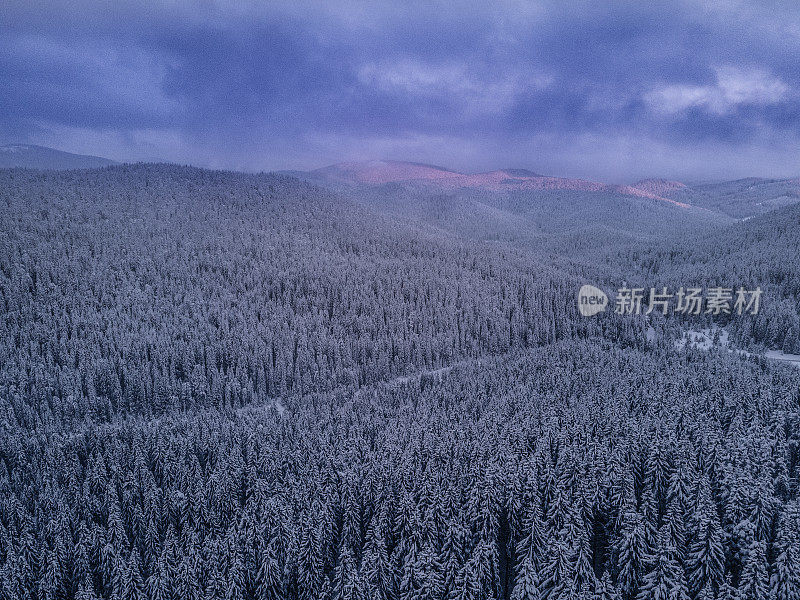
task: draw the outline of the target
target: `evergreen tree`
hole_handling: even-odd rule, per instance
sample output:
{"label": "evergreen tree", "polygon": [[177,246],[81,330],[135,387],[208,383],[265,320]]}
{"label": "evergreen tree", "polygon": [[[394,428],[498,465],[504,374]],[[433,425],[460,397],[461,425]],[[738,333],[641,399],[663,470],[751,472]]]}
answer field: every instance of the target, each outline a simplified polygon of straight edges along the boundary
{"label": "evergreen tree", "polygon": [[676,559],[676,551],[671,542],[670,532],[666,525],[659,531],[657,547],[650,570],[644,575],[640,591],[637,597],[638,600],[670,600],[680,595],[679,586],[679,581],[681,573],[681,568]]}
{"label": "evergreen tree", "polygon": [[766,551],[764,542],[753,540],[749,549],[742,574],[740,578],[738,595],[741,600],[759,600],[767,597],[769,586],[768,576],[766,566]]}
{"label": "evergreen tree", "polygon": [[629,507],[624,514],[622,521],[622,529],[616,545],[616,553],[618,557],[618,568],[617,581],[624,598],[631,599],[636,597],[640,587],[646,564],[650,561],[650,549],[648,543],[647,526],[643,517],[633,507]]}
{"label": "evergreen tree", "polygon": [[723,537],[716,509],[712,503],[709,483],[707,477],[703,476],[699,482],[697,495],[696,510],[693,520],[690,550],[686,561],[690,587],[696,595],[707,585],[716,592],[723,579],[725,557],[723,546]]}
{"label": "evergreen tree", "polygon": [[800,504],[796,500],[788,505],[780,524],[776,545],[776,557],[770,583],[772,597],[776,600],[800,600]]}

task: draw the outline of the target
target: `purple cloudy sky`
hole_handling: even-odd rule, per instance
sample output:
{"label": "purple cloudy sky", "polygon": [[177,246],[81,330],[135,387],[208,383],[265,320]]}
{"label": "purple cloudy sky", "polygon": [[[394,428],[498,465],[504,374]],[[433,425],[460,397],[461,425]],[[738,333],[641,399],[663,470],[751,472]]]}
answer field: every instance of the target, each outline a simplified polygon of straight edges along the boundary
{"label": "purple cloudy sky", "polygon": [[207,166],[254,170],[317,167],[337,161],[382,158],[430,162],[470,172],[510,166],[552,174],[624,181],[644,176],[701,179],[746,176],[800,176],[800,9],[796,2],[760,2],[727,0],[636,2],[499,2],[478,10],[478,2],[393,2],[382,5],[350,2],[118,2],[110,13],[98,3],[6,1],[0,15],[0,143],[27,142],[125,160],[161,159]]}

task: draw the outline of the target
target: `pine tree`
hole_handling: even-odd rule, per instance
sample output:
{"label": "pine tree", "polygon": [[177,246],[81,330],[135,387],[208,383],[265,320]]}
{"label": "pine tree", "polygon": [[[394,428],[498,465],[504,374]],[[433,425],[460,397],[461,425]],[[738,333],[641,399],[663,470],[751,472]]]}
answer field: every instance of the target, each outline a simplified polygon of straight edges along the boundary
{"label": "pine tree", "polygon": [[671,543],[669,528],[665,525],[659,532],[657,548],[650,570],[644,575],[641,588],[636,600],[670,600],[675,597],[678,590],[681,567],[675,559],[676,552]]}
{"label": "pine tree", "polygon": [[256,574],[256,593],[258,600],[278,600],[281,596],[281,583],[280,566],[278,563],[273,540],[269,540],[264,546],[259,556],[259,563],[258,570]]}
{"label": "pine tree", "polygon": [[573,542],[575,547],[574,552],[575,590],[579,592],[591,590],[595,589],[596,579],[594,570],[592,566],[592,550],[588,532],[585,524],[581,516],[576,514],[576,525],[575,523],[576,534]]}
{"label": "pine tree", "polygon": [[723,546],[723,537],[717,513],[710,496],[710,489],[707,477],[703,476],[698,486],[697,512],[694,516],[692,528],[692,541],[686,563],[689,576],[690,589],[696,594],[702,589],[708,585],[715,591],[723,580],[725,558]]}
{"label": "pine tree", "polygon": [[684,510],[676,498],[669,500],[665,520],[665,524],[669,533],[669,543],[675,550],[678,562],[683,563],[686,557],[687,552],[686,547],[686,524],[684,514]]}
{"label": "pine tree", "polygon": [[393,600],[395,587],[394,577],[388,555],[384,538],[380,532],[377,519],[373,519],[367,533],[367,541],[362,562],[362,567],[365,579],[368,583],[372,592],[371,598],[378,600]]}
{"label": "pine tree", "polygon": [[123,576],[120,597],[121,600],[144,600],[144,585],[141,576],[138,559],[135,551],[131,551],[127,562],[123,569]]}
{"label": "pine tree", "polygon": [[600,579],[598,579],[595,587],[595,591],[593,596],[594,600],[621,600],[621,595],[619,591],[612,582],[608,571],[604,571]]}
{"label": "pine tree", "polygon": [[298,560],[298,581],[301,600],[316,600],[320,595],[324,577],[323,566],[317,527],[310,525],[301,532]]}
{"label": "pine tree", "polygon": [[473,567],[474,578],[477,584],[477,588],[479,597],[496,597],[499,593],[499,575],[497,549],[495,543],[487,540],[480,540],[475,548],[471,560]]}
{"label": "pine tree", "polygon": [[523,559],[518,568],[515,587],[512,592],[511,600],[538,600],[539,596],[539,588],[538,573],[534,563],[532,552],[529,551]]}
{"label": "pine tree", "polygon": [[[731,576],[729,572],[723,581],[720,585],[719,592],[717,595],[718,600],[738,600],[738,591],[733,585]],[[710,590],[710,585],[703,589],[708,590],[708,597],[713,598],[713,594]]]}
{"label": "pine tree", "polygon": [[623,595],[626,600],[636,597],[640,586],[645,566],[650,559],[650,549],[648,545],[647,527],[644,517],[629,505],[622,519],[622,530],[616,544],[617,565],[618,569],[617,582]]}
{"label": "pine tree", "polygon": [[232,534],[227,544],[229,557],[226,581],[226,600],[244,600],[246,592],[246,573],[240,549]]}
{"label": "pine tree", "polygon": [[740,600],[761,600],[767,597],[769,586],[768,576],[766,566],[766,552],[765,543],[757,540],[753,540],[749,548],[743,571],[739,583],[739,596]]}
{"label": "pine tree", "polygon": [[770,583],[771,594],[774,600],[800,600],[800,502],[794,501],[787,506],[784,514],[781,519],[775,546],[777,555],[774,562],[774,567]]}
{"label": "pine tree", "polygon": [[171,596],[170,583],[169,576],[167,568],[165,552],[162,553],[158,560],[152,573],[146,582],[147,595],[150,600],[169,600]]}
{"label": "pine tree", "polygon": [[347,546],[343,546],[340,551],[339,557],[339,561],[335,569],[332,586],[332,600],[361,600],[361,589],[357,571],[354,563],[354,559],[350,550]]}
{"label": "pine tree", "polygon": [[534,569],[538,571],[542,564],[544,556],[545,545],[539,496],[537,494],[533,499],[526,513],[523,526],[525,534],[522,538],[517,546],[517,565],[519,570],[522,562],[529,561],[532,565]]}
{"label": "pine tree", "polygon": [[219,545],[217,541],[210,549],[210,553],[209,560],[206,564],[207,570],[205,574],[206,582],[205,587],[204,600],[224,600],[226,591],[226,585],[225,578],[220,566]]}
{"label": "pine tree", "polygon": [[188,600],[201,600],[203,594],[200,576],[197,566],[198,558],[192,553],[186,553],[179,567],[178,574],[178,579],[176,583],[176,595],[181,598]]}
{"label": "pine tree", "polygon": [[574,569],[574,554],[570,543],[559,535],[552,543],[548,551],[547,559],[539,577],[539,597],[543,600],[558,600],[569,597],[574,591],[575,574]]}

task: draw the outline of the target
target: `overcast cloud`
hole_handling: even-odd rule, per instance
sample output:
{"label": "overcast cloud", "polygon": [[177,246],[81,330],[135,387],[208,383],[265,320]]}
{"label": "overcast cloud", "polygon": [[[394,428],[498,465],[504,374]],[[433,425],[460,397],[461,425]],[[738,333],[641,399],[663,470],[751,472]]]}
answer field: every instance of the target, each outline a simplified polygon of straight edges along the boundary
{"label": "overcast cloud", "polygon": [[159,159],[215,167],[255,170],[316,167],[344,160],[383,158],[430,162],[471,172],[513,165],[551,174],[625,181],[645,176],[703,179],[745,176],[800,176],[800,10],[794,2],[693,2],[500,2],[490,9],[471,3],[447,2],[376,6],[365,3],[274,3],[212,2],[118,3],[112,11],[90,2],[35,3],[6,1],[0,20],[0,143],[28,142],[123,160]]}

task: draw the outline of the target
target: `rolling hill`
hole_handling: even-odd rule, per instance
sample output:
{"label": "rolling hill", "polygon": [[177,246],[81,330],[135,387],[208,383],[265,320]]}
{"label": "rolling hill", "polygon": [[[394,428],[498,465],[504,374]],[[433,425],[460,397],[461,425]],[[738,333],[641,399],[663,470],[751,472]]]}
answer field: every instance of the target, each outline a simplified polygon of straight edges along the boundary
{"label": "rolling hill", "polygon": [[0,168],[24,168],[50,170],[84,169],[101,167],[116,164],[113,160],[96,156],[75,154],[41,146],[24,144],[12,144],[10,145],[0,146]]}
{"label": "rolling hill", "polygon": [[340,163],[309,172],[311,178],[324,182],[355,185],[374,185],[397,184],[412,190],[435,192],[452,192],[462,190],[477,190],[495,192],[504,192],[538,190],[561,190],[599,192],[654,199],[677,205],[683,204],[673,199],[662,197],[646,189],[630,186],[612,185],[581,179],[545,176],[523,169],[510,168],[471,174],[462,173],[437,166],[411,162],[395,161],[369,161]]}
{"label": "rolling hill", "polygon": [[682,235],[653,244],[634,246],[608,258],[608,265],[614,270],[618,281],[626,280],[637,286],[666,286],[671,289],[694,286],[703,288],[720,287],[735,289],[741,287],[750,290],[760,287],[764,293],[759,312],[755,318],[720,315],[717,320],[722,324],[730,323],[734,340],[744,348],[754,344],[775,349],[787,348],[789,352],[800,351],[800,343],[797,339],[800,332],[800,204],[794,204],[711,231]]}
{"label": "rolling hill", "polygon": [[509,242],[517,246],[557,251],[572,249],[589,252],[598,247],[665,238],[680,232],[730,223],[730,216],[660,195],[658,187],[612,185],[587,180],[545,176],[523,169],[505,169],[473,174],[464,174],[438,166],[398,161],[369,161],[342,163],[307,172],[291,172],[294,176],[334,190],[370,208],[390,215],[423,223],[434,228],[475,240]]}
{"label": "rolling hill", "polygon": [[688,184],[660,179],[650,179],[641,181],[633,185],[636,189],[678,202],[700,207],[738,219],[745,219],[796,203],[800,201],[800,178],[782,179],[746,178],[738,180],[698,184]]}

